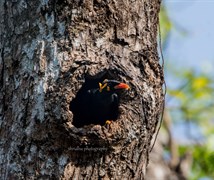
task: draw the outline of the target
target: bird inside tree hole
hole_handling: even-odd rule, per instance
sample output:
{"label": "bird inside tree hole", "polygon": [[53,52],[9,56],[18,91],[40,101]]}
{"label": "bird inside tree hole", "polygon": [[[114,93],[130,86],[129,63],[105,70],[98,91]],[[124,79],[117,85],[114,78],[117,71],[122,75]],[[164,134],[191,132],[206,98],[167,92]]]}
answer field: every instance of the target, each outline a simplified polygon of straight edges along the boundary
{"label": "bird inside tree hole", "polygon": [[104,77],[100,78],[87,78],[81,88],[77,93],[76,97],[70,102],[70,107],[68,108],[72,111],[73,115],[73,125],[78,128],[83,126],[86,125],[92,124],[97,125],[97,124],[101,125],[105,125],[107,123],[105,122],[114,121],[118,118],[119,114],[119,112],[120,92],[124,89],[129,89],[128,85],[112,79],[107,77]]}

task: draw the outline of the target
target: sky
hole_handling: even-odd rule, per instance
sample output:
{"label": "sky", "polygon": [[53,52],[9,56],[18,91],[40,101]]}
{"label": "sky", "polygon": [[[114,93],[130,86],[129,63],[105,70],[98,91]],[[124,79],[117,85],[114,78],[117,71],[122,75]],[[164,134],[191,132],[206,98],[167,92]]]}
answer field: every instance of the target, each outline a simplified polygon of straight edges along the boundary
{"label": "sky", "polygon": [[[199,72],[207,73],[211,75],[214,74],[214,0],[164,0],[169,16],[175,27],[171,32],[169,37],[168,44],[164,53],[165,61],[179,70],[179,68],[183,69],[193,69]],[[186,125],[182,122],[173,125],[174,136],[180,139],[184,144],[188,143],[187,139],[189,139],[188,135],[184,132],[187,132]],[[168,87],[176,87],[176,83],[179,83],[179,79],[178,81],[168,76],[171,75],[165,72],[166,77],[166,82]],[[201,135],[200,129],[194,127],[194,124],[190,124],[192,130],[191,134],[196,137],[196,135]],[[181,138],[181,134],[183,135]]]}
{"label": "sky", "polygon": [[170,17],[176,28],[171,31],[169,42],[166,51],[167,60],[170,61],[170,64],[175,64],[179,66],[177,67],[193,68],[201,72],[213,73],[214,69],[214,0],[163,0],[166,6]]}

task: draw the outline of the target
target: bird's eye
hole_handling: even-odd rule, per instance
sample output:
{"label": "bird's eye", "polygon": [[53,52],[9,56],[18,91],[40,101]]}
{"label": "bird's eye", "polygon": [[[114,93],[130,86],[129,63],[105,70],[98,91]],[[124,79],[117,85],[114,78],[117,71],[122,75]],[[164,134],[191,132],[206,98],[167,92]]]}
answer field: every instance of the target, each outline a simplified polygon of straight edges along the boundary
{"label": "bird's eye", "polygon": [[108,81],[108,79],[104,79],[103,83],[107,83]]}

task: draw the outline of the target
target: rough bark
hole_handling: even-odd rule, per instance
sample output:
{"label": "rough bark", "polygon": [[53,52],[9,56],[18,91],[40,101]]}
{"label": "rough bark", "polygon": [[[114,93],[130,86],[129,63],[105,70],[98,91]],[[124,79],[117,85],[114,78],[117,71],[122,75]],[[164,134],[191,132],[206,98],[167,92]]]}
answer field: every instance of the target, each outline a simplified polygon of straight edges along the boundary
{"label": "rough bark", "polygon": [[[160,0],[115,1],[87,0],[81,1],[63,0],[65,1],[43,0],[38,1],[16,0],[10,1],[0,0],[0,84],[1,88],[0,97],[0,176],[4,179],[59,179],[144,179],[149,157],[150,143],[162,110],[163,98],[162,88],[163,80],[162,68],[159,63],[157,48],[157,36],[158,14],[160,6]],[[122,97],[120,105],[120,116],[109,126],[91,125],[77,128],[72,125],[73,114],[69,109],[69,104],[86,81],[100,80],[105,78],[116,79],[126,82],[131,86],[131,90]]]}

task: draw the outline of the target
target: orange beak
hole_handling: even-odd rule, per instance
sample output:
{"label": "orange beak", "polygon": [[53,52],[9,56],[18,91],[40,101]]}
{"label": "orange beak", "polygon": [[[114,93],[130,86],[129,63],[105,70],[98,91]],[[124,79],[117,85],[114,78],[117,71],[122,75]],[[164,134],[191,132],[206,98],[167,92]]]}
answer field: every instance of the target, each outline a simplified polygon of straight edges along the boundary
{"label": "orange beak", "polygon": [[114,89],[130,89],[130,88],[127,84],[123,83],[119,83],[118,85],[114,86]]}

